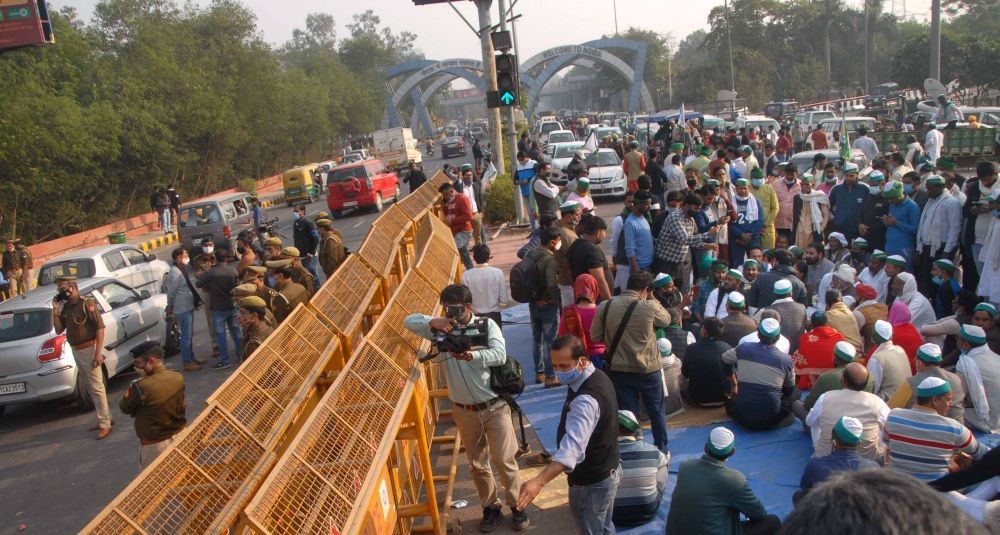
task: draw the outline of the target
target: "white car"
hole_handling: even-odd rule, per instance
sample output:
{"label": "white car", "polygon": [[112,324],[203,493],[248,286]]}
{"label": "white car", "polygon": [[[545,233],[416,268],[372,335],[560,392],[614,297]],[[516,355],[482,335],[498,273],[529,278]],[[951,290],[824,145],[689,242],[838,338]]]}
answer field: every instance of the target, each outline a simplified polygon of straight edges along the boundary
{"label": "white car", "polygon": [[578,141],[551,144],[547,147],[544,159],[552,165],[552,182],[561,184],[566,181],[566,177],[564,173],[564,169],[571,161],[575,152],[584,146],[584,142]]}
{"label": "white car", "polygon": [[538,142],[542,145],[548,143],[548,136],[551,132],[564,130],[562,124],[557,121],[551,120],[553,121],[546,121],[538,123],[537,134]]}
{"label": "white car", "polygon": [[152,294],[165,292],[165,278],[170,268],[169,263],[157,259],[155,254],[143,252],[132,244],[121,244],[86,248],[61,255],[44,263],[38,273],[37,286],[53,285],[56,279],[63,276],[74,276],[80,279],[95,277],[113,277],[138,291],[147,290]]}
{"label": "white car", "polygon": [[588,174],[591,196],[595,198],[618,197],[624,197],[627,189],[627,180],[617,154],[613,149],[601,148],[597,152],[587,154],[586,162],[588,169]]}
{"label": "white car", "polygon": [[754,128],[759,128],[759,132],[766,133],[770,125],[774,130],[776,132],[781,128],[778,122],[772,118],[761,115],[747,115],[745,116],[741,116],[736,119],[735,125],[736,129],[745,128],[748,133]]}
{"label": "white car", "polygon": [[568,130],[557,130],[549,133],[547,139],[547,144],[561,143],[568,142],[577,141],[572,131]]}
{"label": "white car", "polygon": [[[52,302],[59,289],[51,283],[0,303],[0,415],[8,405],[72,397],[84,408],[93,408],[83,375],[78,373],[72,349],[64,334],[56,334],[52,318]],[[131,348],[150,340],[163,344],[168,355],[179,351],[180,335],[176,322],[168,320],[165,310],[167,302],[166,294],[135,290],[117,280],[104,277],[77,280],[80,295],[94,299],[98,304],[105,327],[104,340],[104,370],[105,382],[119,373],[132,369]]]}
{"label": "white car", "polygon": [[[833,132],[841,132],[845,121],[847,130],[851,140],[855,139],[859,128],[864,127],[870,132],[875,131],[876,119],[869,117],[854,116],[854,117],[826,119],[821,121],[820,124],[823,128],[828,142],[828,147],[833,142]],[[812,150],[813,145],[811,137],[808,137],[806,141],[807,150]]]}

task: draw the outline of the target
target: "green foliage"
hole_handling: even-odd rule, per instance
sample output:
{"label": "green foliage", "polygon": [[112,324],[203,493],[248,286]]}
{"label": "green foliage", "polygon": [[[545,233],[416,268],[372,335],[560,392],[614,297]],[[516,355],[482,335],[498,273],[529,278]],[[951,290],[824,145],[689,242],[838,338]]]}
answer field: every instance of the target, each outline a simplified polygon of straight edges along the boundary
{"label": "green foliage", "polygon": [[514,203],[514,184],[510,174],[504,173],[497,176],[494,180],[489,190],[484,192],[484,201],[485,205],[484,214],[484,219],[491,224],[498,224],[504,222],[509,222],[515,220]]}
{"label": "green foliage", "polygon": [[252,194],[256,194],[257,188],[256,180],[252,178],[243,178],[238,181],[238,185],[237,187],[240,191],[244,191]]}
{"label": "green foliage", "polygon": [[390,32],[370,10],[356,17],[348,36],[338,41],[335,20],[328,14],[310,14],[288,42],[276,50],[263,41],[253,12],[236,0],[180,4],[174,0],[100,0],[91,23],[84,24],[69,7],[52,16],[58,40],[56,45],[5,52],[0,58],[0,90],[4,104],[0,119],[0,236],[15,233],[32,243],[87,229],[148,210],[148,198],[153,186],[173,184],[184,200],[237,186],[249,188],[244,178],[269,176],[296,165],[328,158],[337,140],[374,131],[381,115],[382,96],[371,88],[383,88],[380,71],[401,59],[415,56],[411,34]]}

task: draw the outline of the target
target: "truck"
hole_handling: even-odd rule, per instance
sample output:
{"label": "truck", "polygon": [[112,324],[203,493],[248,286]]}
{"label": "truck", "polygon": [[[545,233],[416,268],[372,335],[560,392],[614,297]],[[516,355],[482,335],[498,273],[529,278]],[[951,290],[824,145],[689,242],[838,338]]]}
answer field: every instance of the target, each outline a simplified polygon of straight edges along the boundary
{"label": "truck", "polygon": [[391,170],[400,171],[407,169],[411,162],[418,164],[422,162],[422,155],[416,146],[412,133],[409,128],[396,127],[377,131],[373,133],[374,156],[379,159]]}
{"label": "truck", "polygon": [[[997,129],[993,127],[985,126],[978,128],[969,128],[961,123],[959,128],[942,130],[944,137],[944,144],[941,153],[952,158],[973,159],[991,157],[996,153]],[[907,136],[913,134],[922,143],[926,134],[926,130],[911,132],[905,131],[883,132],[874,132],[871,137],[875,140],[880,150],[885,151],[892,143],[901,149],[907,145],[906,140]]]}

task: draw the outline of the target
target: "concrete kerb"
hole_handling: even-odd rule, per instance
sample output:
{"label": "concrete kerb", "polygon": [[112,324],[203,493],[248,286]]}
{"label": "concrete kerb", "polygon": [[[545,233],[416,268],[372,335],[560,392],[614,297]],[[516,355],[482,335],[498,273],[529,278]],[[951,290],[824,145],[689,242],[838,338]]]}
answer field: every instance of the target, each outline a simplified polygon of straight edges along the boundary
{"label": "concrete kerb", "polygon": [[[144,252],[148,253],[152,251],[179,241],[179,235],[175,232],[168,234],[154,237],[136,243],[135,245]],[[261,200],[261,206],[265,209],[284,202],[285,197],[283,194],[272,198]]]}

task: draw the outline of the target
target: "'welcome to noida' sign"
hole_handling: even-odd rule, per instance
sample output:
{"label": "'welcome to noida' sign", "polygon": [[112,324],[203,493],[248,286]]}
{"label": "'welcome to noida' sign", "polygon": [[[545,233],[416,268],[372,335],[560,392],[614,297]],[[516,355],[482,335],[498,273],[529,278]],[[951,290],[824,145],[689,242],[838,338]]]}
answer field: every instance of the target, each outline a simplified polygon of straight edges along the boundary
{"label": "'welcome to noida' sign", "polygon": [[0,0],[0,50],[54,42],[54,39],[45,0]]}

